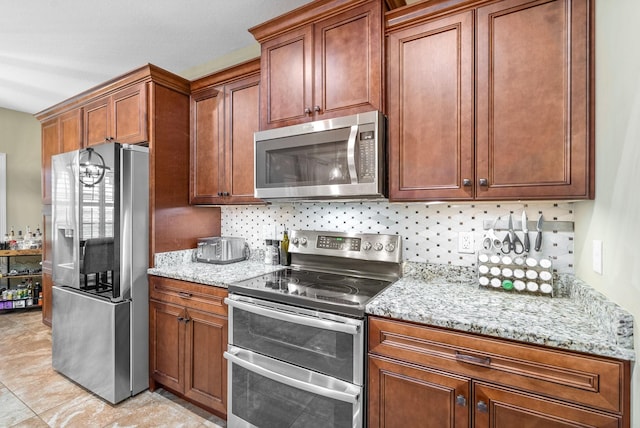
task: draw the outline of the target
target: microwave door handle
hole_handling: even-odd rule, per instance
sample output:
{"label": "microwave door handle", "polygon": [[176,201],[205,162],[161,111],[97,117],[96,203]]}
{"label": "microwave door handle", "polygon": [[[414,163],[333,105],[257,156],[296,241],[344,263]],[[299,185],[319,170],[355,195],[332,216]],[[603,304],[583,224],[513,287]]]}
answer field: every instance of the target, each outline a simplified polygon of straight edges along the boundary
{"label": "microwave door handle", "polygon": [[327,330],[345,333],[352,335],[356,335],[359,331],[359,327],[355,325],[346,324],[328,320],[289,313],[266,308],[259,306],[225,298],[224,301],[228,306],[233,307],[259,315],[279,320]]}
{"label": "microwave door handle", "polygon": [[356,139],[358,131],[358,125],[352,125],[351,128],[347,148],[347,156],[348,168],[351,179],[351,184],[358,184],[358,179],[355,161],[355,153]]}
{"label": "microwave door handle", "polygon": [[[230,350],[223,353],[224,358],[233,363],[243,367],[248,370],[277,382],[325,397],[353,404],[357,403],[359,397],[359,393],[352,393],[335,390],[311,383],[299,380],[276,372],[255,364],[236,355],[241,352],[237,349],[230,346]],[[310,375],[313,372],[309,371]],[[309,376],[310,380],[313,377]],[[245,352],[250,353],[250,351]]]}

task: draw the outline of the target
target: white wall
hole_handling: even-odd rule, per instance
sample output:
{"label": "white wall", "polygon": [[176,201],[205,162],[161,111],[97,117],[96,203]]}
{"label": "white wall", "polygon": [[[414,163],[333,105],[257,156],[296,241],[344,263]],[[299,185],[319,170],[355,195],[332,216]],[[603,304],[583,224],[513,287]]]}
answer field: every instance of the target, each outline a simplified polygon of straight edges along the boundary
{"label": "white wall", "polygon": [[41,132],[40,123],[30,114],[0,108],[0,152],[6,153],[7,171],[6,187],[7,191],[7,231],[14,225],[16,234],[20,230],[24,232],[28,224],[34,232],[38,224],[42,229],[41,182]]}
{"label": "white wall", "polygon": [[[634,348],[640,351],[640,247],[640,117],[640,57],[638,45],[640,41],[640,3],[636,0],[596,0],[596,197],[594,201],[575,204],[575,217],[576,225],[575,240],[576,274],[614,301],[634,314]],[[640,372],[635,368],[632,381],[632,427],[640,426]],[[602,276],[592,270],[592,240],[602,240],[604,263]]]}

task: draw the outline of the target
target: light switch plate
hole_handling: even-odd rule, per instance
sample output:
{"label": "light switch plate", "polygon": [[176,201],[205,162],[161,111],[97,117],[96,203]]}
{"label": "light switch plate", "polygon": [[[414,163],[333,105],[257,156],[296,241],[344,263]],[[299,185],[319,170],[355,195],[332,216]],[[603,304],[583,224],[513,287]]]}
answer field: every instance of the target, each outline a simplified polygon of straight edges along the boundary
{"label": "light switch plate", "polygon": [[602,275],[603,267],[603,245],[601,240],[593,240],[593,254],[592,252],[593,260],[593,270],[598,274]]}

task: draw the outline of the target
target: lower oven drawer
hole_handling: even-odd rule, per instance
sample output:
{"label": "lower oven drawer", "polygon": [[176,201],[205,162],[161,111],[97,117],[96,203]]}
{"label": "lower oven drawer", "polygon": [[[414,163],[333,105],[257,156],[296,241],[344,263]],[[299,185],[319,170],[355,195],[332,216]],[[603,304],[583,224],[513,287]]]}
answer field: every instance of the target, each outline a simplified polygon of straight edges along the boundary
{"label": "lower oven drawer", "polygon": [[258,427],[301,428],[313,427],[320,428],[362,428],[362,387],[239,348],[230,345],[228,351],[223,354],[228,361],[228,426],[233,428]]}
{"label": "lower oven drawer", "polygon": [[363,367],[364,343],[364,320],[329,314],[238,295],[231,294],[224,302],[228,304],[229,316],[229,331],[228,338],[230,344],[332,377],[359,385],[363,384],[364,371]]}

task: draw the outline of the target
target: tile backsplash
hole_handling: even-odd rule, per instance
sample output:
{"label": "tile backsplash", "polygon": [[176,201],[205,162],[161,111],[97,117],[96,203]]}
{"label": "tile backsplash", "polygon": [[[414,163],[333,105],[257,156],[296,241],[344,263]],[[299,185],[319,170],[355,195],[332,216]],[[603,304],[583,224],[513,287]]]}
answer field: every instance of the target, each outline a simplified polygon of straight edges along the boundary
{"label": "tile backsplash", "polygon": [[[295,202],[291,203],[276,203],[264,206],[222,206],[222,236],[244,237],[253,249],[263,249],[265,239],[269,239],[285,228],[366,233],[399,234],[403,240],[403,258],[408,261],[465,266],[476,266],[476,254],[458,254],[458,232],[473,232],[476,251],[481,249],[481,242],[484,235],[483,221],[493,221],[498,215],[505,219],[511,212],[518,221],[522,212],[526,210],[529,221],[535,221],[541,213],[546,222],[559,221],[574,222],[573,203],[524,203],[520,202],[451,204],[368,202]],[[574,232],[552,230],[544,233],[541,254],[552,259],[555,271],[559,273],[574,273]],[[535,230],[530,230],[531,247],[535,241]],[[496,233],[501,240],[505,232],[501,231]],[[517,231],[522,241],[522,232]]]}

